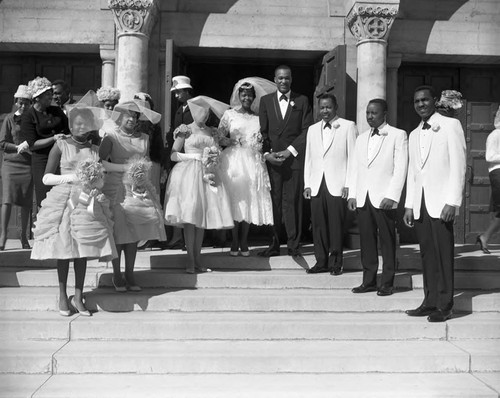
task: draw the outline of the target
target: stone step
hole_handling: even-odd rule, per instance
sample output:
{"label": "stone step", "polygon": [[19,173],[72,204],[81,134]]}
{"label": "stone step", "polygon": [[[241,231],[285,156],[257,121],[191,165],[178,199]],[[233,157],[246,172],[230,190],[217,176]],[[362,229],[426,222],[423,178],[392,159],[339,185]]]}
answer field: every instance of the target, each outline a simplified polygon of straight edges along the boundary
{"label": "stone step", "polygon": [[409,317],[399,313],[382,312],[374,313],[284,312],[280,313],[248,312],[209,312],[197,313],[153,312],[152,311],[124,313],[96,312],[92,318],[75,315],[67,318],[59,316],[57,312],[4,311],[0,313],[0,340],[257,340],[447,340],[454,341],[492,339],[500,339],[500,313],[476,313],[465,315],[458,314],[446,323],[427,323],[425,319]]}
{"label": "stone step", "polygon": [[461,372],[469,370],[469,360],[473,365],[473,371],[500,371],[498,356],[499,340],[468,342],[469,351],[463,352],[464,344],[459,349],[448,342],[390,341],[381,341],[376,343],[367,341],[284,341],[226,341],[126,342],[126,350],[121,342],[72,342],[55,354],[58,373],[118,373],[122,372],[133,373],[291,373],[394,372]]}
{"label": "stone step", "polygon": [[[210,273],[192,275],[178,269],[162,269],[144,270],[138,269],[135,274],[137,282],[140,286],[147,288],[263,288],[278,289],[282,288],[291,289],[297,288],[318,289],[349,289],[360,284],[362,280],[362,272],[346,271],[343,275],[332,277],[327,273],[323,274],[307,275],[304,270],[293,270],[281,269],[262,271],[235,270],[217,271]],[[31,269],[23,267],[1,267],[0,272],[0,286],[19,287],[58,287],[57,269]],[[500,271],[456,271],[455,276],[455,289],[496,290],[500,285]],[[112,271],[108,268],[88,268],[85,280],[86,289],[112,286]],[[394,286],[400,289],[423,288],[423,279],[420,273],[407,271],[397,273],[394,282]],[[74,287],[74,273],[71,267],[67,286]]]}
{"label": "stone step", "polygon": [[[295,373],[406,372],[441,372],[446,373],[469,372],[470,354],[446,341],[380,341],[376,342],[364,341],[320,341],[312,340],[290,341],[221,341],[125,341],[71,341],[54,355],[55,367],[54,372],[60,374],[103,373],[176,374],[189,373],[198,374],[221,373],[265,373],[269,374],[282,373]],[[484,371],[496,371],[500,369],[489,368]]]}
{"label": "stone step", "polygon": [[[204,247],[202,253],[213,269],[241,269],[252,270],[257,269],[261,270],[278,269],[305,269],[315,264],[312,245],[306,245],[302,249],[304,256],[300,258],[294,259],[286,255],[286,247],[281,248],[282,256],[269,258],[264,258],[257,256],[257,252],[261,250],[261,246],[251,247],[251,257],[229,257],[229,248],[212,248]],[[478,249],[477,245],[470,244],[466,245],[455,245],[455,269],[473,271],[498,271],[498,265],[500,258],[500,245],[491,245],[492,254],[486,256]],[[164,268],[185,269],[186,252],[179,250],[154,250],[152,251],[138,251],[136,262],[136,269],[149,269]],[[0,253],[0,266],[13,267],[21,265],[31,268],[56,268],[56,260],[39,261],[30,259],[30,251],[19,249],[17,241],[7,240],[7,250]],[[397,249],[397,256],[400,270],[421,270],[421,263],[418,245],[405,245]],[[344,254],[344,269],[349,270],[361,270],[359,250],[346,250]],[[96,260],[91,260],[87,263],[89,268],[111,267],[111,263],[101,263]],[[382,258],[378,259],[382,264]]]}
{"label": "stone step", "polygon": [[[347,289],[178,289],[146,289],[138,293],[117,293],[111,288],[100,288],[85,292],[88,309],[112,312],[148,311],[179,311],[183,312],[226,311],[254,311],[268,312],[285,311],[354,312],[396,312],[417,307],[423,300],[422,290],[398,291],[390,297],[379,297],[373,292],[362,294],[353,294]],[[58,309],[57,301],[58,291],[54,288],[35,287],[11,288],[0,288],[0,297],[1,309],[7,311],[54,311]],[[500,308],[500,291],[476,291],[456,291],[454,310],[458,312],[498,312]]]}
{"label": "stone step", "polygon": [[53,373],[52,356],[67,343],[67,341],[58,340],[50,341],[4,340],[0,348],[0,373],[14,373],[37,374],[49,374]]}
{"label": "stone step", "polygon": [[500,371],[500,339],[488,339],[486,340],[458,340],[453,342],[457,347],[469,353],[471,356],[470,371],[477,372]]}
{"label": "stone step", "polygon": [[334,398],[437,398],[498,398],[498,391],[487,386],[481,379],[483,375],[487,378],[496,377],[500,380],[500,374],[428,373],[413,374],[397,373],[356,374],[281,374],[267,375],[245,374],[218,374],[200,375],[196,374],[176,375],[93,374],[73,375],[55,375],[42,385],[45,376],[21,375],[0,375],[0,385],[6,386],[0,390],[0,397],[13,398],[31,396],[29,392],[35,392],[33,386],[40,385],[33,398],[82,398],[95,397],[118,398],[135,398],[139,397],[158,398],[172,397],[179,398]]}

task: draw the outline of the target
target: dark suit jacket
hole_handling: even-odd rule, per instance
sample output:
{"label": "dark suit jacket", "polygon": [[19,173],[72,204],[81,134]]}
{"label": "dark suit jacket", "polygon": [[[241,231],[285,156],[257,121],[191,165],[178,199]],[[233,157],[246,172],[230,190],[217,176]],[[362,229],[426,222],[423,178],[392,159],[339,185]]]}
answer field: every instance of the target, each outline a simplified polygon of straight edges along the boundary
{"label": "dark suit jacket", "polygon": [[307,131],[309,126],[313,123],[312,114],[307,97],[292,91],[290,95],[290,102],[284,119],[282,118],[277,96],[276,92],[266,95],[261,98],[259,109],[259,115],[262,137],[263,135],[263,152],[272,152],[284,151],[288,146],[292,145],[298,153],[297,157],[291,156],[291,160],[288,159],[281,167],[288,165],[293,169],[299,169],[303,167]]}

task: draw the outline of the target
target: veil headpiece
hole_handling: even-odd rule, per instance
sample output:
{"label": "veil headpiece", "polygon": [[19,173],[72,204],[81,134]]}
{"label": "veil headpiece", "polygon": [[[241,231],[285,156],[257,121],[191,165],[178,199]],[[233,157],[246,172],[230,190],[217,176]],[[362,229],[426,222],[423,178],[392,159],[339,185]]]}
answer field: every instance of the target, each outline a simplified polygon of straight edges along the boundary
{"label": "veil headpiece", "polygon": [[[107,119],[116,120],[119,115],[116,113],[102,108],[95,92],[90,89],[77,103],[66,105],[69,124],[70,128],[72,127],[75,120],[78,116],[84,121],[84,125],[88,131],[92,131],[99,130]],[[80,124],[81,129],[82,124]]]}
{"label": "veil headpiece", "polygon": [[138,99],[134,99],[121,103],[117,104],[114,109],[115,113],[116,112],[122,113],[135,112],[139,113],[139,120],[147,120],[156,125],[161,119],[161,114],[151,110],[149,104],[145,101]]}
{"label": "veil headpiece", "polygon": [[201,123],[206,121],[207,110],[211,111],[220,119],[225,111],[229,109],[229,105],[217,100],[207,96],[198,96],[191,99],[187,99],[187,103],[194,121],[198,123]]}
{"label": "veil headpiece", "polygon": [[251,108],[254,113],[258,113],[260,101],[261,97],[276,91],[276,84],[266,79],[259,77],[248,77],[238,81],[235,85],[230,99],[230,104],[232,108],[237,108],[241,107],[241,103],[239,99],[239,91],[240,87],[246,84],[250,85],[254,88],[255,92],[255,99],[251,106]]}

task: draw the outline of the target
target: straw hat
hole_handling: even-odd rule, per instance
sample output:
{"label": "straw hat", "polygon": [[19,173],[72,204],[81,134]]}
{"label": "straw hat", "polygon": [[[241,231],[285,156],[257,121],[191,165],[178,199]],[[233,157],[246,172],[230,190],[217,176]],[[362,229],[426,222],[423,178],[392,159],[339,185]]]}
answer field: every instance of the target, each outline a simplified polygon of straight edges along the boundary
{"label": "straw hat", "polygon": [[173,91],[181,89],[191,89],[193,88],[190,83],[190,78],[186,76],[179,75],[172,78],[172,86],[171,91]]}
{"label": "straw hat", "polygon": [[30,100],[32,99],[31,92],[30,94],[29,87],[26,85],[19,85],[17,90],[15,94],[14,93],[14,98],[22,98]]}
{"label": "straw hat", "polygon": [[29,80],[28,86],[33,98],[35,98],[39,96],[45,92],[49,90],[52,90],[52,84],[47,78],[43,77],[39,77],[37,76],[36,78],[30,81]]}

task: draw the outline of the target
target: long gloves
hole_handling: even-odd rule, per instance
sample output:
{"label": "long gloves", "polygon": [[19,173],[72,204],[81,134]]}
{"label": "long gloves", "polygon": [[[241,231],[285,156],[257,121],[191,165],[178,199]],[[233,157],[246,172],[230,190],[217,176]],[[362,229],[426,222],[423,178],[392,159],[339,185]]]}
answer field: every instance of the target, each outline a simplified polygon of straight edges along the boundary
{"label": "long gloves", "polygon": [[183,161],[196,160],[201,161],[202,157],[202,155],[198,153],[196,154],[189,154],[177,152],[172,152],[171,156],[171,160],[177,162]]}
{"label": "long gloves", "polygon": [[60,185],[60,184],[77,182],[79,181],[78,177],[74,174],[58,175],[50,173],[48,173],[43,176],[42,180],[43,184],[48,185]]}

